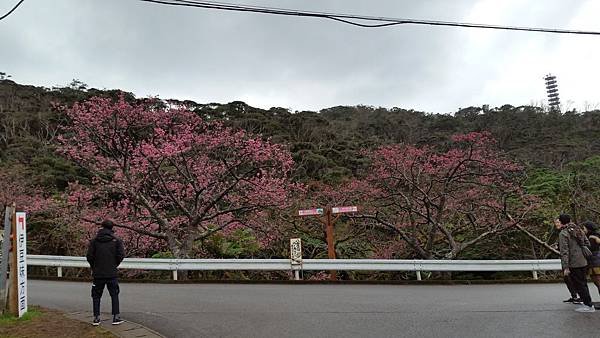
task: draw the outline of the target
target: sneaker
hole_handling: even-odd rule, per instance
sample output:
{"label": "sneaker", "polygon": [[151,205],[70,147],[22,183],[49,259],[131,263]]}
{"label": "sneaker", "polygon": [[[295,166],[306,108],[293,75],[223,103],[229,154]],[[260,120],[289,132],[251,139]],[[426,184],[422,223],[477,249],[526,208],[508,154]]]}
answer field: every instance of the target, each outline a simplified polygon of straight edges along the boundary
{"label": "sneaker", "polygon": [[577,312],[584,313],[591,313],[595,312],[595,310],[594,306],[588,306],[584,305],[574,310]]}
{"label": "sneaker", "polygon": [[117,315],[113,316],[112,326],[113,325],[118,325],[124,322],[125,321],[121,319],[119,315]]}
{"label": "sneaker", "polygon": [[101,321],[99,316],[95,316],[92,323],[93,326],[99,326]]}
{"label": "sneaker", "polygon": [[574,298],[572,302],[574,304],[583,304],[583,302],[581,298]]}
{"label": "sneaker", "polygon": [[572,302],[576,299],[573,297],[568,298],[570,299],[563,300],[563,303],[574,303]]}

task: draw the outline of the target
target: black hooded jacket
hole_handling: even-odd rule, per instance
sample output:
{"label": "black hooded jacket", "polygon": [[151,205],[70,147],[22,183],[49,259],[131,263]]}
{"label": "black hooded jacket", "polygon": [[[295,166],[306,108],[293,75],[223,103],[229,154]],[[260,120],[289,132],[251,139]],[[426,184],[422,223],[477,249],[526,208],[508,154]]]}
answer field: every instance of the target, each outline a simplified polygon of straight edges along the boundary
{"label": "black hooded jacket", "polygon": [[118,273],[117,268],[124,258],[124,249],[122,240],[114,235],[114,233],[111,229],[101,228],[98,232],[95,238],[90,241],[86,257],[92,269],[92,274],[94,278],[113,278],[118,277]]}

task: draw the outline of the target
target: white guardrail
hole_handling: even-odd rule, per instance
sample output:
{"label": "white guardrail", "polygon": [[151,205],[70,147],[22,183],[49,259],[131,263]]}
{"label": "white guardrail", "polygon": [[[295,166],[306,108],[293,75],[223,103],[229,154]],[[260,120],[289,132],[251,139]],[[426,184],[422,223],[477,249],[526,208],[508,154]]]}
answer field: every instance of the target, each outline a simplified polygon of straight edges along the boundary
{"label": "white guardrail", "polygon": [[[561,271],[560,259],[546,260],[396,260],[374,259],[304,259],[301,264],[291,264],[291,260],[287,259],[165,259],[143,258],[125,258],[119,267],[121,269],[152,270],[164,270],[173,272],[173,278],[177,281],[177,271],[182,270],[249,270],[285,270],[294,271],[295,278],[299,279],[298,271],[303,270],[315,271],[324,270],[355,271],[416,271],[417,280],[421,280],[421,272],[426,271],[458,271],[462,272],[473,271],[531,271],[534,279],[538,278],[537,271]],[[57,267],[59,277],[62,277],[62,267],[83,268],[90,268],[85,257],[36,255],[27,255],[27,262],[28,266],[36,266]]]}

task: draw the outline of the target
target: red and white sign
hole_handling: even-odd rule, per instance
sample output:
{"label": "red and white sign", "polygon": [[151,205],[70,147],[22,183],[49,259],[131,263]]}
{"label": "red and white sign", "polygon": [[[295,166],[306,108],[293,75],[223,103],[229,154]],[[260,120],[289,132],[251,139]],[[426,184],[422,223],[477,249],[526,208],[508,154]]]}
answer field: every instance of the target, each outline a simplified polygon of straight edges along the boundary
{"label": "red and white sign", "polygon": [[26,212],[16,212],[16,238],[17,244],[16,248],[17,260],[17,276],[18,294],[17,292],[18,300],[18,310],[19,318],[28,311],[27,298],[27,283],[26,242]]}
{"label": "red and white sign", "polygon": [[319,215],[321,215],[324,213],[323,208],[315,208],[317,209],[313,209],[299,210],[299,216]]}
{"label": "red and white sign", "polygon": [[358,212],[357,206],[346,206],[342,207],[334,207],[332,208],[332,212],[333,214],[342,213]]}

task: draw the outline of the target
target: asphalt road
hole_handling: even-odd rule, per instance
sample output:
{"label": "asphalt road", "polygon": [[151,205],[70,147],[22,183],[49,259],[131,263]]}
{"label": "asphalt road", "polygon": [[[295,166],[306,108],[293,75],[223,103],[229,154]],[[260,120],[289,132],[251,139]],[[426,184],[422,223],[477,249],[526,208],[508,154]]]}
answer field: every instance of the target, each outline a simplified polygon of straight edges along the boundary
{"label": "asphalt road", "polygon": [[[600,313],[582,314],[573,311],[575,306],[560,302],[568,295],[565,286],[558,284],[430,286],[408,285],[262,285],[230,284],[140,284],[122,283],[121,288],[122,317],[145,325],[169,337],[419,337],[600,337]],[[38,281],[32,280],[29,285],[29,303],[70,311],[91,311],[90,284],[71,282]],[[102,305],[103,311],[110,311],[110,299],[106,290]],[[598,300],[597,289],[590,284],[593,300]]]}

